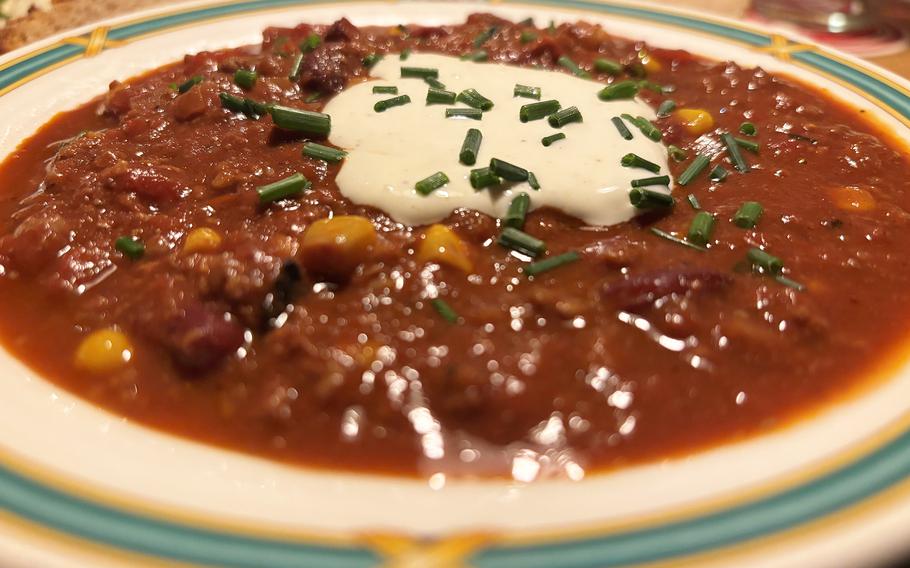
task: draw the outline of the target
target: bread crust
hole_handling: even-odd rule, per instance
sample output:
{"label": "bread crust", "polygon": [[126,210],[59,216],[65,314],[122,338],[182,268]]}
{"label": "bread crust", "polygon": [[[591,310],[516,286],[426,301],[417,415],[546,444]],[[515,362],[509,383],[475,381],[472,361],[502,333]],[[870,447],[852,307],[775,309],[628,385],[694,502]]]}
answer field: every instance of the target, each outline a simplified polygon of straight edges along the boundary
{"label": "bread crust", "polygon": [[161,0],[54,0],[52,10],[48,11],[33,9],[25,16],[10,20],[4,28],[0,28],[0,53],[4,53],[60,32],[117,15],[162,4]]}

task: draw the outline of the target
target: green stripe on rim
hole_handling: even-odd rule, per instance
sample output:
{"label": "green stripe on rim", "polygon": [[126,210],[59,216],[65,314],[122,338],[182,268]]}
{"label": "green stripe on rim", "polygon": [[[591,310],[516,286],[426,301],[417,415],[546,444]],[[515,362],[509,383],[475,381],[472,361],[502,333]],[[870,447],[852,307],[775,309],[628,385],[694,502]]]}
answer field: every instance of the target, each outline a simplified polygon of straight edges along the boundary
{"label": "green stripe on rim", "polygon": [[[512,546],[495,544],[472,555],[471,562],[479,568],[528,568],[558,566],[570,568],[609,567],[652,562],[707,552],[791,529],[860,503],[910,477],[910,432],[906,432],[863,458],[830,473],[768,497],[696,517],[598,537]],[[7,468],[0,467],[0,506],[35,523],[102,544],[170,560],[237,567],[297,567],[310,564],[332,568],[374,566],[381,558],[366,545],[348,547],[306,543],[296,540],[272,539],[185,525],[117,509],[68,494],[29,479]],[[770,36],[686,16],[669,14],[652,9],[574,0],[524,0],[543,7],[572,8],[666,24],[713,35],[757,47],[771,45]],[[258,0],[196,9],[114,27],[108,32],[111,39],[130,39],[176,26],[245,12],[320,3],[315,0]],[[910,98],[892,85],[820,53],[802,52],[792,54],[793,59],[862,90],[910,120]],[[0,90],[81,53],[84,47],[62,44],[0,70]]]}
{"label": "green stripe on rim", "polygon": [[135,514],[92,502],[45,486],[0,466],[0,506],[31,521],[81,538],[130,551],[176,561],[246,568],[298,568],[304,564],[330,568],[358,568],[376,565],[381,557],[364,547],[334,547],[287,540],[276,540],[203,529]]}
{"label": "green stripe on rim", "polygon": [[84,47],[75,45],[62,45],[14,64],[0,71],[0,89],[3,89],[51,66],[84,53]]}
{"label": "green stripe on rim", "polygon": [[865,73],[819,53],[809,52],[798,52],[791,54],[792,58],[820,71],[823,71],[858,88],[864,92],[873,95],[877,99],[893,109],[906,118],[910,119],[910,98],[895,87]]}
{"label": "green stripe on rim", "polygon": [[505,547],[483,551],[471,562],[478,568],[542,568],[556,566],[563,568],[605,568],[653,562],[703,553],[777,533],[816,520],[860,502],[906,479],[910,472],[910,432],[906,432],[898,439],[863,459],[796,488],[778,493],[767,498],[711,514],[640,530],[617,533],[604,537],[522,547]]}

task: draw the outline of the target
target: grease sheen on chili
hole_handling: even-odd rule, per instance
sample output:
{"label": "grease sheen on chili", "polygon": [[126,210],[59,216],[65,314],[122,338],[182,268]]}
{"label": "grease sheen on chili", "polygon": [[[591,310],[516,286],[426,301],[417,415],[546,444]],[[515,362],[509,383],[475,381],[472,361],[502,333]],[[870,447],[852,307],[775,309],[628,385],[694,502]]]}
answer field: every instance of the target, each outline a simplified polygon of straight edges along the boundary
{"label": "grease sheen on chili", "polygon": [[[53,118],[0,166],[3,194],[0,203],[0,332],[7,348],[46,376],[89,400],[151,426],[274,459],[335,468],[402,473],[508,474],[520,460],[522,476],[570,475],[691,451],[771,429],[845,395],[894,354],[905,336],[910,296],[910,164],[896,143],[854,109],[792,79],[619,38],[583,21],[539,30],[480,14],[457,26],[358,28],[349,23],[266,30],[263,46],[206,52],[111,87],[106,96]],[[377,55],[410,51],[465,55],[483,49],[489,61],[572,72],[558,61],[564,57],[600,83],[646,80],[638,95],[654,109],[671,96],[677,108],[649,126],[625,119],[630,132],[683,148],[689,158],[669,163],[675,179],[701,154],[711,163],[675,196],[677,206],[656,208],[627,223],[597,229],[545,206],[509,220],[547,248],[534,259],[497,244],[503,227],[496,219],[476,211],[456,209],[436,227],[402,226],[377,209],[353,204],[340,194],[333,180],[344,164],[301,154],[306,141],[331,146],[331,138],[275,128],[265,103],[318,112],[334,94],[367,78]],[[129,362],[107,359],[86,372],[73,359],[87,335],[114,329],[100,338],[130,354]],[[759,153],[740,152],[749,168],[735,169],[722,134],[738,132],[745,121],[754,124]],[[704,246],[682,246],[696,213],[687,197],[715,220]],[[256,189],[284,179],[306,179],[301,191],[261,204]],[[754,228],[731,221],[746,201],[761,204]],[[124,235],[145,245],[141,258],[129,259],[113,246]],[[782,281],[752,265],[756,249],[773,256]],[[458,253],[445,263],[420,246],[432,237]],[[255,71],[257,80],[241,89],[232,82],[237,70]],[[351,236],[342,254],[330,235],[341,228]],[[422,175],[456,168],[458,153]],[[621,62],[622,70],[598,71],[597,59]],[[221,92],[236,96],[239,111],[223,108]],[[730,173],[719,181],[707,174],[720,164]],[[314,33],[322,38],[315,47],[299,45]],[[171,87],[198,77],[183,93]]]}

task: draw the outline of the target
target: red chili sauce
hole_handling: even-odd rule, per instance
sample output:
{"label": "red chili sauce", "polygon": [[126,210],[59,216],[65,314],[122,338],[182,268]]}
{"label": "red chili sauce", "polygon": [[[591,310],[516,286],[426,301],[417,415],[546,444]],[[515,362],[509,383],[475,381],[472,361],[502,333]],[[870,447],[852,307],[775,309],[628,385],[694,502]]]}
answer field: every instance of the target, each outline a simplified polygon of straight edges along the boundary
{"label": "red chili sauce", "polygon": [[[436,472],[494,475],[507,473],[516,454],[538,459],[547,475],[574,463],[584,469],[606,468],[692,451],[777,427],[850,391],[891,355],[905,336],[910,305],[910,163],[888,136],[854,109],[792,79],[619,38],[583,21],[546,29],[475,14],[465,24],[437,27],[358,28],[349,23],[266,30],[263,45],[199,54],[112,87],[105,96],[52,119],[0,166],[3,193],[0,205],[0,330],[5,347],[52,381],[111,411],[163,430],[272,459],[335,468],[408,474]],[[552,209],[529,213],[523,231],[547,242],[547,257],[577,250],[581,259],[530,278],[521,271],[527,261],[497,243],[501,221],[472,210],[456,210],[443,222],[464,244],[474,266],[469,272],[417,256],[426,227],[402,226],[377,209],[356,205],[341,195],[333,180],[343,164],[301,156],[309,135],[276,127],[266,108],[245,114],[225,107],[220,93],[317,112],[344,87],[367,78],[372,55],[411,50],[460,55],[477,51],[474,40],[495,28],[481,46],[490,61],[572,72],[558,61],[565,56],[600,82],[643,81],[639,97],[655,107],[672,98],[677,109],[655,122],[665,144],[678,146],[687,156],[670,164],[676,179],[699,153],[712,160],[688,186],[675,188],[676,207],[608,228],[589,227]],[[368,218],[376,238],[360,248],[307,247],[305,236],[311,224],[334,214]],[[130,361],[111,367],[88,369],[78,356],[81,343],[100,330],[115,330],[129,346]],[[653,234],[652,227],[683,239],[696,213],[687,195],[717,219],[706,251]],[[300,173],[312,183],[311,190],[263,205],[256,188]],[[737,172],[720,137],[725,131],[761,145],[757,153],[741,149],[751,171]],[[764,212],[752,229],[730,222],[744,201],[760,202]],[[746,255],[756,247],[783,260],[782,281]],[[459,318],[452,324],[430,304],[430,284]],[[145,251],[135,259],[114,245],[119,236],[134,239]],[[234,82],[237,69],[256,70],[256,84],[245,91]],[[714,122],[687,127],[685,109],[703,109]],[[621,69],[598,72],[596,59],[616,61]],[[720,182],[707,175],[719,164],[730,173]],[[743,121],[757,126],[754,137],[739,133]]]}

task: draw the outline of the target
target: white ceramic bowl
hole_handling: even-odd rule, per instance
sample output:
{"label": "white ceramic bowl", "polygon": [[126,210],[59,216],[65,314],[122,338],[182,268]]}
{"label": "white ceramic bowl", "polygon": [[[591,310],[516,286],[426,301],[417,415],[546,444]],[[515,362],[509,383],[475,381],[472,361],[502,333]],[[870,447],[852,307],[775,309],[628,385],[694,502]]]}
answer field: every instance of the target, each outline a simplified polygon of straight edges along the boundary
{"label": "white ceramic bowl", "polygon": [[[160,561],[241,566],[370,566],[385,559],[395,566],[613,566],[671,561],[724,566],[859,566],[887,558],[903,547],[910,522],[910,503],[903,478],[910,474],[910,375],[901,363],[882,370],[884,379],[849,400],[771,434],[692,455],[570,481],[447,480],[440,474],[423,481],[292,468],[153,431],[90,404],[41,378],[7,354],[0,354],[0,396],[0,508],[0,562],[10,565],[39,566],[133,565]],[[593,20],[615,34],[797,76],[862,109],[910,142],[910,90],[906,81],[850,57],[730,21],[649,5],[579,1],[518,3],[326,3],[261,0],[226,4],[197,3],[120,18],[33,45],[0,59],[0,155],[5,156],[56,112],[69,109],[105,91],[110,81],[129,77],[200,50],[258,43],[263,27],[308,22],[328,23],[344,15],[357,24],[460,22],[469,12],[488,11],[514,19]]]}

